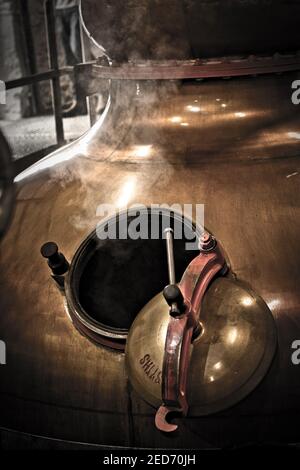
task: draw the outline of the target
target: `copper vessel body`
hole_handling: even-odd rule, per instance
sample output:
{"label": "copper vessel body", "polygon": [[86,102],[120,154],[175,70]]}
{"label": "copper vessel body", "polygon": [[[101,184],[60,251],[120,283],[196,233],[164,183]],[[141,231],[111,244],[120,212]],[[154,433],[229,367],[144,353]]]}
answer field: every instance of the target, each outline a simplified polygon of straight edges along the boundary
{"label": "copper vessel body", "polygon": [[[300,237],[299,146],[299,110],[290,101],[291,84],[298,74],[293,73],[280,76],[161,84],[113,82],[105,114],[85,136],[42,160],[19,176],[17,186],[17,203],[11,227],[0,245],[1,262],[0,297],[1,306],[0,325],[1,338],[7,343],[7,365],[0,370],[0,427],[63,440],[107,445],[162,448],[219,447],[262,441],[299,442],[298,416],[300,411],[300,369],[291,362],[291,343],[300,337],[300,258],[298,246]],[[200,417],[196,413],[184,419],[180,431],[171,437],[161,434],[154,426],[155,410],[138,396],[128,381],[123,353],[97,346],[76,331],[67,314],[63,296],[51,278],[48,267],[39,254],[40,246],[49,239],[56,240],[69,262],[81,243],[98,223],[97,206],[105,202],[121,208],[132,203],[205,204],[205,225],[221,242],[229,257],[232,270],[239,280],[247,283],[269,305],[277,325],[278,350],[270,370],[260,385],[240,403],[218,414]]]}
{"label": "copper vessel body", "polygon": [[300,4],[286,0],[247,0],[243,1],[235,0],[228,2],[221,0],[158,0],[154,2],[147,0],[107,0],[99,2],[92,0],[84,0],[81,7],[83,19],[91,37],[106,50],[111,58],[115,60],[157,59],[162,60],[230,56],[234,55],[265,54],[269,51],[280,53],[298,50],[300,45],[297,31],[300,12]]}

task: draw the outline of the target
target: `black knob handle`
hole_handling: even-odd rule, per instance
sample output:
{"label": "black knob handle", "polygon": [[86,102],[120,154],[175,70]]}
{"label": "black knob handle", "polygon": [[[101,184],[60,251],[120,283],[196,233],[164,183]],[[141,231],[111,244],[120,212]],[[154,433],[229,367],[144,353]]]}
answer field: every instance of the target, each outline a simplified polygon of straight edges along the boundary
{"label": "black knob handle", "polygon": [[177,285],[173,284],[170,284],[164,288],[163,294],[166,301],[171,308],[170,309],[170,314],[175,317],[181,315],[185,310],[184,299],[182,293],[180,289]]}
{"label": "black knob handle", "polygon": [[46,242],[41,248],[41,253],[43,257],[48,259],[48,265],[52,271],[56,275],[60,275],[64,274],[68,271],[69,267],[69,263],[68,262],[63,254],[59,252],[57,244],[53,242]]}

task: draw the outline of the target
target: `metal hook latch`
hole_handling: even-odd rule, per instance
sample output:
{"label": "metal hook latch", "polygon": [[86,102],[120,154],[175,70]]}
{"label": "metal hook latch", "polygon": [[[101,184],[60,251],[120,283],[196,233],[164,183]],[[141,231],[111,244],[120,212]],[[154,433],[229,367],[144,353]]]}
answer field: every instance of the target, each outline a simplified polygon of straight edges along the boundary
{"label": "metal hook latch", "polygon": [[[178,426],[168,422],[167,417],[172,412],[179,412],[184,416],[188,413],[187,388],[187,381],[191,347],[194,334],[199,328],[199,320],[202,301],[209,284],[217,273],[225,274],[227,267],[224,255],[217,242],[209,233],[205,232],[200,239],[200,253],[188,266],[178,286],[175,285],[174,261],[172,249],[173,245],[171,239],[172,233],[169,229],[166,234],[167,242],[169,274],[171,285],[164,290],[164,295],[170,307],[170,318],[166,336],[162,378],[162,393],[163,403],[156,413],[155,422],[157,429],[166,432],[174,432]],[[173,295],[169,294],[172,290]]]}

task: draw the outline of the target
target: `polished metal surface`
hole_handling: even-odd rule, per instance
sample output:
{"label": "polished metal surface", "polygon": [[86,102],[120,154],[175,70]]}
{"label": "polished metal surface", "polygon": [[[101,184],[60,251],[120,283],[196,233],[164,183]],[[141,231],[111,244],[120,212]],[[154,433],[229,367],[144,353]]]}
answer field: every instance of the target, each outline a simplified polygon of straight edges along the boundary
{"label": "polished metal surface", "polygon": [[227,78],[279,73],[295,71],[299,71],[300,67],[300,61],[298,52],[286,54],[273,54],[269,56],[262,55],[239,57],[225,57],[209,59],[183,60],[163,60],[159,61],[153,60],[139,60],[117,64],[107,64],[108,59],[106,59],[105,65],[99,65],[97,61],[89,64],[87,69],[85,64],[81,65],[77,69],[82,75],[81,81],[90,94],[92,92],[93,85],[87,87],[86,83],[87,71],[88,69],[91,79],[97,80],[97,86],[96,90],[103,86],[103,81],[111,79],[118,80],[133,80],[137,81],[146,80],[174,80],[193,79],[216,78]]}
{"label": "polished metal surface", "polygon": [[169,280],[169,284],[174,284],[176,283],[175,272],[174,249],[173,244],[173,230],[169,228],[167,228],[164,233],[165,233],[166,239],[166,246],[167,252],[168,268]]}
{"label": "polished metal surface", "polygon": [[[193,343],[189,369],[187,398],[190,408],[189,416],[198,416],[207,415],[227,408],[238,402],[254,389],[263,378],[270,366],[276,349],[277,335],[273,318],[266,304],[250,290],[237,281],[227,278],[219,278],[213,282],[205,296],[200,318],[204,331]],[[136,391],[154,407],[158,407],[162,400],[162,393],[161,381],[167,329],[169,321],[169,308],[163,296],[159,294],[145,306],[134,322],[128,336],[126,351],[126,361],[129,377]]]}
{"label": "polished metal surface", "polygon": [[[82,138],[32,166],[17,178],[17,203],[12,225],[0,245],[0,333],[7,346],[7,365],[0,368],[0,426],[49,437],[93,443],[153,447],[197,447],[222,446],[259,441],[296,442],[299,438],[300,389],[299,370],[291,361],[291,343],[300,337],[299,294],[300,265],[299,244],[300,235],[299,152],[300,110],[290,102],[291,84],[298,76],[294,73],[281,76],[158,85],[123,83],[112,87],[109,103],[102,119]],[[205,418],[198,417],[197,410],[205,397],[196,395],[193,419],[186,418],[183,431],[169,439],[154,429],[154,410],[131,389],[125,369],[124,355],[95,345],[77,332],[67,316],[63,297],[49,275],[49,269],[39,253],[41,245],[49,240],[56,241],[69,262],[78,247],[99,222],[97,207],[104,202],[121,207],[135,203],[199,203],[205,204],[205,225],[221,242],[228,254],[233,272],[263,298],[273,313],[278,332],[278,351],[270,370],[260,385],[246,398],[232,408]],[[225,348],[224,368],[215,374],[217,384],[230,365],[229,350]],[[220,360],[219,351],[213,352],[209,369]],[[217,399],[216,384],[212,381],[211,388]],[[202,380],[207,384],[208,376],[204,374]],[[259,342],[261,356],[264,343]],[[242,335],[250,330],[242,328]]]}

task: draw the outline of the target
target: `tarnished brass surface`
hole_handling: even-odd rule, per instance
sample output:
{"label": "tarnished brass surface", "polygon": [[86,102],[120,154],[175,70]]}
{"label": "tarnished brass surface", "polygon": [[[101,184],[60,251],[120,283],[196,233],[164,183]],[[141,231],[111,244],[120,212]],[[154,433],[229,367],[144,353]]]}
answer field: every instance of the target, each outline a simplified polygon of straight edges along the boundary
{"label": "tarnished brass surface", "polygon": [[[300,237],[299,152],[299,110],[290,100],[292,82],[298,74],[280,76],[177,84],[172,84],[172,92],[158,86],[156,91],[131,84],[131,88],[114,87],[104,117],[83,138],[51,155],[27,170],[17,180],[17,203],[12,225],[0,245],[0,338],[7,344],[7,366],[0,366],[0,426],[39,435],[92,443],[154,447],[221,446],[260,440],[294,442],[299,440],[300,386],[300,369],[291,362],[291,343],[300,337],[299,294],[300,267],[299,242]],[[246,398],[229,410],[213,416],[187,418],[179,434],[169,439],[154,429],[154,410],[131,389],[125,371],[123,355],[94,345],[76,331],[66,314],[63,297],[50,277],[49,269],[39,253],[44,241],[54,240],[69,261],[82,241],[95,227],[100,218],[96,214],[97,206],[105,202],[121,207],[135,203],[205,203],[205,226],[222,242],[237,278],[247,282],[268,305],[276,321],[279,347],[271,369],[261,384]]]}
{"label": "tarnished brass surface", "polygon": [[[193,342],[188,381],[188,394],[187,398],[190,408],[189,416],[200,416],[219,411],[233,405],[252,391],[263,378],[269,368],[275,352],[277,335],[272,315],[265,303],[252,292],[236,281],[225,278],[220,278],[214,281],[206,294],[200,318],[204,333]],[[136,391],[153,406],[158,407],[162,401],[162,375],[166,336],[169,319],[169,308],[163,296],[159,294],[145,306],[135,320],[129,333],[126,349],[126,361],[129,377]]]}

